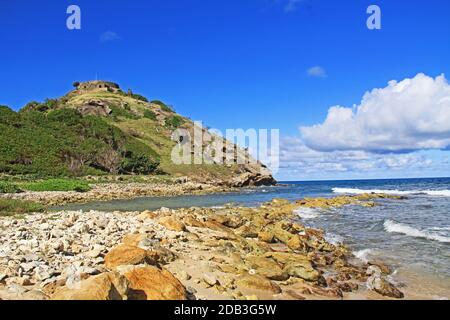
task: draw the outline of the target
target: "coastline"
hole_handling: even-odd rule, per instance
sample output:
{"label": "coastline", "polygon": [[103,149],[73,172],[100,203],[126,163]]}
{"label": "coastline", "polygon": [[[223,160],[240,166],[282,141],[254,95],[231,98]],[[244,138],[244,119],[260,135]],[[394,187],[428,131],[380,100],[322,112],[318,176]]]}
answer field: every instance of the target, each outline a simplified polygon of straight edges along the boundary
{"label": "coastline", "polygon": [[[315,208],[331,208],[349,205],[375,206],[378,198],[402,199],[394,196],[366,194],[357,196],[341,196],[330,199],[316,198],[292,202],[276,199],[257,208],[226,207],[222,208],[189,208],[174,210],[165,208],[155,211],[131,212],[57,212],[34,214],[21,219],[7,217],[0,219],[3,234],[0,262],[0,294],[3,299],[74,299],[78,298],[91,299],[97,297],[112,298],[103,291],[94,297],[83,289],[98,285],[98,281],[106,282],[105,291],[117,286],[118,281],[123,285],[123,292],[114,298],[126,299],[143,298],[129,293],[137,290],[144,291],[148,299],[296,299],[382,299],[403,298],[403,293],[388,280],[392,270],[380,261],[361,262],[343,245],[334,245],[324,239],[324,231],[306,227],[299,222],[294,212],[298,207]],[[405,299],[414,298],[406,289]],[[74,289],[72,285],[77,278],[79,287]],[[160,292],[171,292],[167,297]],[[18,231],[10,231],[12,225]]]}
{"label": "coastline", "polygon": [[28,191],[12,194],[0,194],[0,198],[31,201],[50,206],[59,206],[74,203],[86,203],[96,201],[122,200],[150,196],[161,196],[168,197],[182,195],[198,195],[239,190],[238,188],[222,185],[188,181],[170,184],[162,183],[141,183],[137,182],[115,183],[100,183],[92,184],[92,189],[86,192],[66,191],[50,191],[38,192]]}

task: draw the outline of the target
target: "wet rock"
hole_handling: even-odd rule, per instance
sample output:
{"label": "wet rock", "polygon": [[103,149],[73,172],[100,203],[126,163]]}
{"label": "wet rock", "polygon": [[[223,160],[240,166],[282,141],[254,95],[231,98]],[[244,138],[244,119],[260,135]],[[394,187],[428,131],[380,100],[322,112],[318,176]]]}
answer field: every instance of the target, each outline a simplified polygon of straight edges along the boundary
{"label": "wet rock", "polygon": [[369,289],[374,291],[384,296],[390,297],[393,298],[400,299],[404,297],[404,294],[382,276],[381,275],[377,273],[373,273],[369,278],[367,281],[367,286]]}

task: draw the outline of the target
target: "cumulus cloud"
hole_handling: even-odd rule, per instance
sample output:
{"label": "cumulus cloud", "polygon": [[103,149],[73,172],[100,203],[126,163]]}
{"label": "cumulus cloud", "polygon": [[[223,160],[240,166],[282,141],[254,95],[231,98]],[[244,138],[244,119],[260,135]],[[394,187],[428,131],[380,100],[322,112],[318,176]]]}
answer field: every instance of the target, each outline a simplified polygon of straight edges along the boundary
{"label": "cumulus cloud", "polygon": [[406,169],[412,170],[413,169],[418,170],[426,168],[433,164],[432,160],[421,154],[416,153],[406,154],[374,154],[369,152],[352,150],[350,151],[339,151],[325,152],[314,150],[305,145],[302,139],[298,137],[282,137],[280,144],[280,156],[281,170],[285,171],[295,171],[305,175],[315,174],[358,173],[377,173],[385,171],[394,171]]}
{"label": "cumulus cloud", "polygon": [[363,96],[361,103],[350,108],[339,106],[334,106],[329,109],[326,119],[322,124],[300,128],[302,138],[306,146],[319,151],[342,151],[357,150],[378,153],[387,153],[391,152],[406,153],[417,150],[438,149],[448,149],[450,145],[450,86],[444,75],[433,78],[423,74],[419,74],[413,78],[400,81],[390,81],[385,88],[374,89]]}
{"label": "cumulus cloud", "polygon": [[327,76],[326,72],[324,68],[320,66],[315,66],[313,67],[312,67],[307,70],[307,74],[312,77],[316,77],[323,78]]}
{"label": "cumulus cloud", "polygon": [[116,32],[108,30],[109,31],[106,31],[100,35],[100,42],[102,42],[102,43],[114,41],[120,39],[119,35]]}

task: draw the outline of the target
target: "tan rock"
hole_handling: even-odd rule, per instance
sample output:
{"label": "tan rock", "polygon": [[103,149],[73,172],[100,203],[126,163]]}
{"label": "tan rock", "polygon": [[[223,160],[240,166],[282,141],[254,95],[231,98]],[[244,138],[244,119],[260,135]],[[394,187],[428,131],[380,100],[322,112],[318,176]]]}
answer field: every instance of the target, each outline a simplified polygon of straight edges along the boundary
{"label": "tan rock", "polygon": [[130,299],[141,300],[186,300],[186,289],[181,283],[173,274],[166,270],[151,266],[146,267],[134,267],[125,272],[124,275],[129,281],[131,291],[129,297]]}
{"label": "tan rock", "polygon": [[163,226],[170,230],[178,232],[186,231],[186,227],[184,223],[183,223],[177,219],[171,216],[166,216],[159,219],[159,223]]}
{"label": "tan rock", "polygon": [[290,276],[280,267],[281,266],[272,259],[256,256],[251,256],[247,258],[247,266],[251,269],[255,269],[257,274],[261,275],[271,280],[282,281],[287,280]]}
{"label": "tan rock", "polygon": [[311,263],[308,261],[294,261],[296,262],[291,262],[287,263],[284,269],[285,272],[290,276],[300,278],[309,281],[316,281],[320,278],[320,273],[312,267]]}
{"label": "tan rock", "polygon": [[275,241],[274,234],[270,232],[264,231],[260,231],[258,234],[258,239],[261,241],[268,243],[273,243]]}
{"label": "tan rock", "polygon": [[144,211],[136,217],[140,221],[144,221],[148,219],[152,219],[156,218],[158,214],[154,212],[148,210]]}
{"label": "tan rock", "polygon": [[368,288],[384,296],[392,297],[393,298],[400,299],[404,297],[404,294],[399,290],[392,284],[389,282],[383,277],[378,274],[374,274],[367,280],[367,284]]}
{"label": "tan rock", "polygon": [[305,240],[304,240],[302,236],[298,235],[295,235],[286,243],[289,248],[296,251],[306,251],[308,247]]}
{"label": "tan rock", "polygon": [[126,245],[132,246],[136,246],[137,247],[141,241],[145,239],[147,237],[143,234],[137,233],[133,234],[129,234],[123,237],[125,238],[122,239],[122,243]]}
{"label": "tan rock", "polygon": [[57,288],[55,292],[51,297],[52,300],[123,300],[127,298],[128,290],[128,283],[125,278],[115,273],[110,272],[91,277],[78,283],[71,288],[66,286]]}
{"label": "tan rock", "polygon": [[109,251],[105,258],[105,264],[106,268],[112,270],[118,266],[123,265],[135,265],[149,262],[152,263],[147,257],[147,251],[143,249],[133,246],[123,244],[116,247]]}
{"label": "tan rock", "polygon": [[281,288],[277,285],[266,278],[262,276],[258,275],[254,275],[246,274],[237,279],[236,284],[239,286],[246,288],[259,290],[266,291],[276,294],[281,292]]}

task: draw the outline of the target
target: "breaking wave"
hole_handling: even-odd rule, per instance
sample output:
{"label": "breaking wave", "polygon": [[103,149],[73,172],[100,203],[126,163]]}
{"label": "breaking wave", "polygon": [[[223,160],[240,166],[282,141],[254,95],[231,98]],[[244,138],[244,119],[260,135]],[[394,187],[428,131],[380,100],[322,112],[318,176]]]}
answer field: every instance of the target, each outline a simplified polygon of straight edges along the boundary
{"label": "breaking wave", "polygon": [[373,252],[373,250],[371,249],[365,249],[361,250],[353,252],[354,256],[361,260],[362,262],[366,263],[369,261],[369,257]]}
{"label": "breaking wave", "polygon": [[321,213],[319,210],[312,208],[302,207],[297,209],[296,210],[295,208],[294,213],[297,214],[300,218],[308,220],[309,219],[314,219],[318,217]]}
{"label": "breaking wave", "polygon": [[450,243],[450,237],[443,236],[435,233],[424,230],[420,230],[407,225],[402,224],[391,220],[386,220],[384,223],[384,228],[386,232],[391,233],[397,233],[402,234],[413,237],[427,239],[444,243]]}
{"label": "breaking wave", "polygon": [[396,190],[370,189],[364,190],[366,189],[348,188],[334,188],[331,190],[335,193],[346,194],[361,194],[376,193],[380,194],[401,195],[428,195],[433,196],[450,197],[450,190],[403,190],[405,191],[400,190]]}

